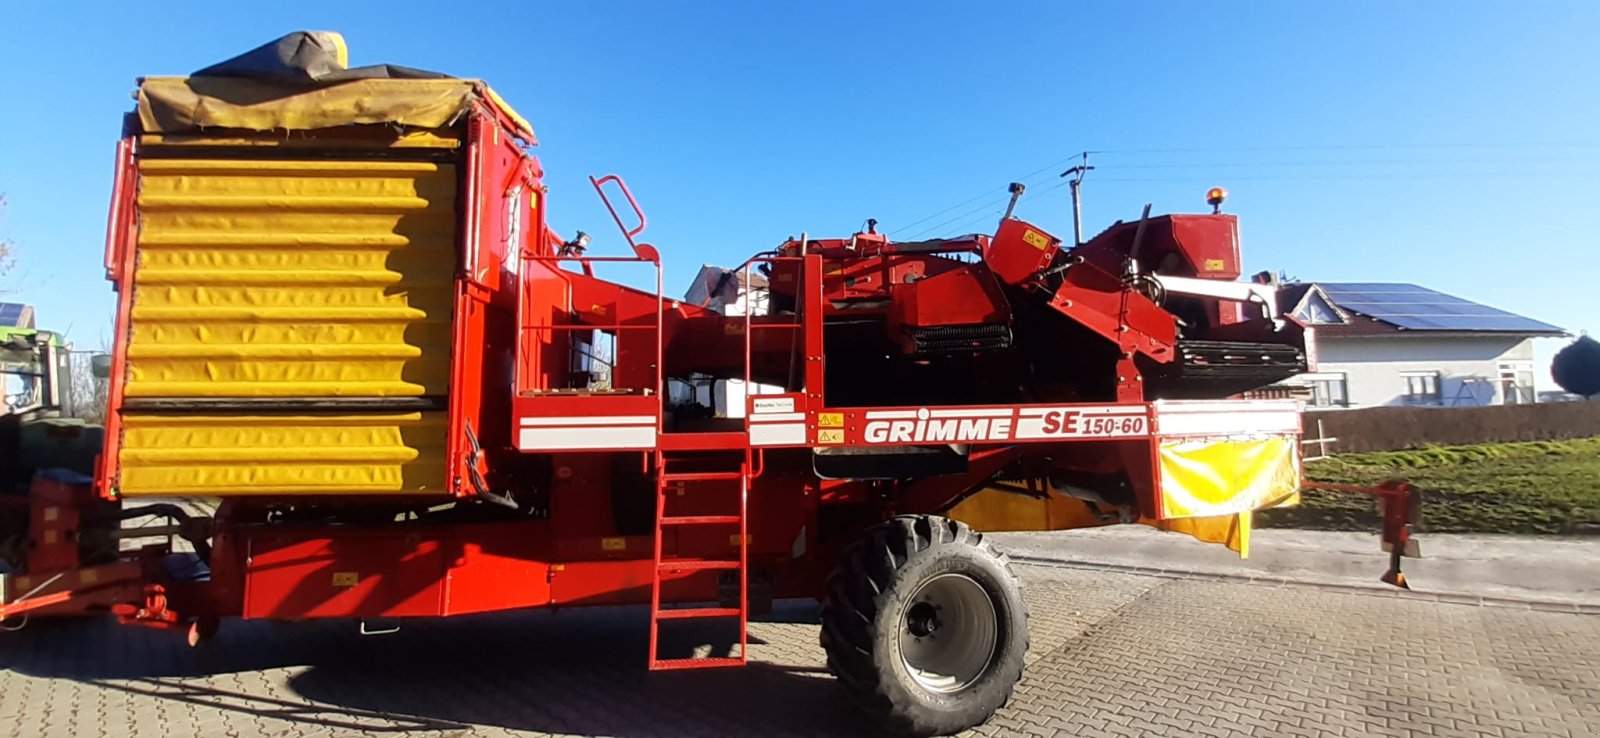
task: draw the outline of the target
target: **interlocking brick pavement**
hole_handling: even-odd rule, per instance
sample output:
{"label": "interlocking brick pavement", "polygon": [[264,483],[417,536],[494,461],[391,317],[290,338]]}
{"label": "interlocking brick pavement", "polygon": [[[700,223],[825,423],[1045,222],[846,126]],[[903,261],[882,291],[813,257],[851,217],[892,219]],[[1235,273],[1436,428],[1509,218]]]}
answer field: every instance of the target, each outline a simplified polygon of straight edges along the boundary
{"label": "interlocking brick pavement", "polygon": [[[871,735],[823,671],[813,605],[783,604],[772,621],[752,624],[754,664],[743,670],[648,674],[643,668],[647,618],[639,609],[500,614],[407,624],[395,635],[359,637],[351,623],[227,622],[214,643],[191,651],[176,634],[117,627],[110,622],[38,623],[0,638],[0,735],[29,736],[471,736],[572,735],[659,736],[740,735]],[[1012,703],[975,736],[1493,736],[1600,736],[1600,617],[1373,596],[1304,588],[1142,576],[1115,572],[1020,566],[1033,614],[1030,668]],[[726,634],[703,624],[687,624],[670,642],[679,651],[727,648]]]}

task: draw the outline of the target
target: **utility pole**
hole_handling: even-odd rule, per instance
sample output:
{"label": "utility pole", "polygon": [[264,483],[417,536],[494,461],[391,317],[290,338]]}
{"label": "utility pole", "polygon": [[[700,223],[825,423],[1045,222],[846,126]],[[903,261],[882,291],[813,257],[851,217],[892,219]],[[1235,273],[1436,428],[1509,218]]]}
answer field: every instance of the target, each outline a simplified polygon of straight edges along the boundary
{"label": "utility pole", "polygon": [[1073,177],[1069,182],[1073,207],[1074,241],[1076,245],[1083,245],[1082,229],[1081,200],[1081,184],[1086,174],[1096,168],[1088,164],[1088,151],[1081,153],[1081,164],[1072,167],[1059,176],[1064,177]]}

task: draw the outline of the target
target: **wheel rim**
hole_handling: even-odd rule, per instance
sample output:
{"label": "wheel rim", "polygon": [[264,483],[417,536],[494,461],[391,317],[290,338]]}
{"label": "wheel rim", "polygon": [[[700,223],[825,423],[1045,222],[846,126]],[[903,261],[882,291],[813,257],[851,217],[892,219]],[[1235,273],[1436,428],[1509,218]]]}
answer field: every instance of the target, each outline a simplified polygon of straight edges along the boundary
{"label": "wheel rim", "polygon": [[902,663],[913,680],[929,691],[941,693],[957,692],[969,686],[987,671],[993,660],[998,639],[998,615],[992,599],[979,583],[967,575],[950,573],[937,576],[922,584],[913,595],[902,619],[899,642]]}

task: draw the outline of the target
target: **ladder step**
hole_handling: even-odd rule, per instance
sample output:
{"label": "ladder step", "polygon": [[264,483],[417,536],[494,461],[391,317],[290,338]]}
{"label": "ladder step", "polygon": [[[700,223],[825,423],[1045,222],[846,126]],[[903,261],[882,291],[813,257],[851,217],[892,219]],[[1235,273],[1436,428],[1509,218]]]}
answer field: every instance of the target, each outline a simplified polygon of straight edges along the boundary
{"label": "ladder step", "polygon": [[684,608],[678,609],[659,610],[656,614],[657,619],[663,620],[734,617],[739,617],[743,612],[737,608]]}
{"label": "ladder step", "polygon": [[670,670],[742,666],[746,663],[743,658],[735,657],[716,657],[710,658],[657,659],[652,661],[651,670]]}
{"label": "ladder step", "polygon": [[663,517],[660,522],[662,526],[677,525],[693,525],[738,524],[742,518],[737,515],[696,515],[692,516],[683,516]]}
{"label": "ladder step", "polygon": [[745,475],[741,472],[682,472],[674,473],[670,472],[659,475],[662,481],[729,481],[742,480]]}
{"label": "ladder step", "polygon": [[685,451],[719,451],[738,450],[747,446],[749,442],[749,433],[742,431],[691,433],[677,432],[657,434],[657,447],[664,451],[680,450]]}
{"label": "ladder step", "polygon": [[657,564],[658,571],[687,571],[710,570],[738,570],[741,566],[739,561],[689,559],[662,560]]}

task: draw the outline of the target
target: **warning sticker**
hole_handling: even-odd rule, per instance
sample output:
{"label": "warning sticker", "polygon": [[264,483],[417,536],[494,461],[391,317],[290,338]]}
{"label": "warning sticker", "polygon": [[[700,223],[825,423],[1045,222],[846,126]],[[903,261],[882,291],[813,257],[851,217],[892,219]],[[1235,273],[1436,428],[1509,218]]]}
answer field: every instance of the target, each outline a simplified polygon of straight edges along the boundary
{"label": "warning sticker", "polygon": [[1023,240],[1030,245],[1034,246],[1036,249],[1043,250],[1047,248],[1049,244],[1049,238],[1042,233],[1030,229],[1025,231],[1023,236]]}

